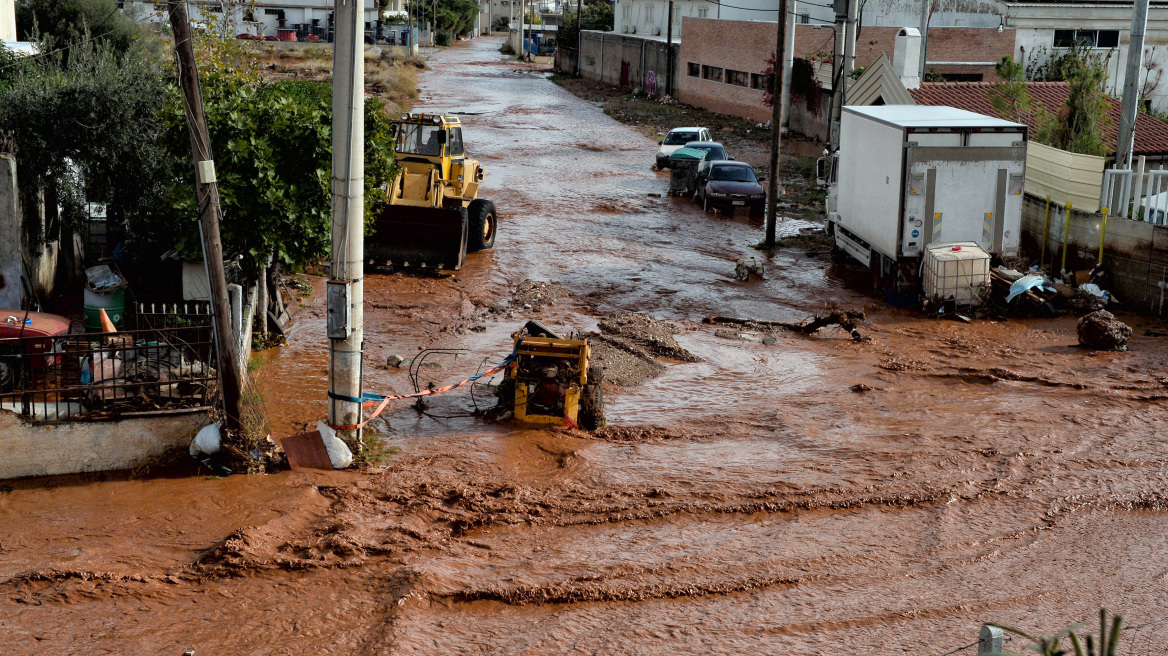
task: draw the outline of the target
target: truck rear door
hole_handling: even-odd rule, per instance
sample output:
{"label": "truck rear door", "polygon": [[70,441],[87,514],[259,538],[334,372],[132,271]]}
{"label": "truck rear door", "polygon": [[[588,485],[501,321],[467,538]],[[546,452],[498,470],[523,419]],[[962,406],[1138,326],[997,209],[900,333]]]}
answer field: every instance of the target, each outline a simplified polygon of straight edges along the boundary
{"label": "truck rear door", "polygon": [[919,256],[928,243],[974,241],[987,251],[1015,253],[1020,235],[1006,221],[1013,204],[1009,196],[1020,191],[1024,173],[1025,149],[1011,144],[1026,137],[1015,134],[956,132],[910,135],[906,155],[905,214],[901,244],[903,256]]}

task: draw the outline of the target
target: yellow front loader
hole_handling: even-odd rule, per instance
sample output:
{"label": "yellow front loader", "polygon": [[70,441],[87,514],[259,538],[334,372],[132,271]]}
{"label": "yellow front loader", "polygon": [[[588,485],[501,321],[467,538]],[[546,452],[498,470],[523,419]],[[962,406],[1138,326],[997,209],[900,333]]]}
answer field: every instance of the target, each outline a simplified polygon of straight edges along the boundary
{"label": "yellow front loader", "polygon": [[460,120],[456,117],[431,114],[404,113],[392,123],[395,139],[395,158],[401,172],[387,187],[387,203],[374,221],[374,234],[366,240],[366,256],[375,263],[399,267],[424,267],[457,271],[464,262],[466,253],[493,248],[497,228],[497,215],[493,203],[478,198],[478,189],[485,175],[478,161],[465,157]]}

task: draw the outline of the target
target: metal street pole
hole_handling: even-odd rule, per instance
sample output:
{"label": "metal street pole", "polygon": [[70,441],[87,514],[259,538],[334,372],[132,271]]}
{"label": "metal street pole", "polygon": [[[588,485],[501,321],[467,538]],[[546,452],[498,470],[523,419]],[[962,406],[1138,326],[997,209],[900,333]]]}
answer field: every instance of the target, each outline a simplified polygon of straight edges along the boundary
{"label": "metal street pole", "polygon": [[786,36],[783,48],[783,73],[781,116],[781,127],[789,127],[790,113],[790,97],[791,73],[793,68],[795,31],[796,27],[795,16],[797,12],[797,0],[790,0],[790,6],[786,16]]}
{"label": "metal street pole", "polygon": [[[333,74],[332,189],[332,229],[331,268],[327,299],[327,326],[329,341],[329,423],[334,426],[359,424],[361,417],[363,326],[363,246],[364,222],[363,206],[364,162],[364,46],[361,20],[363,0],[335,0],[337,23]],[[350,436],[359,442],[361,433],[358,429]]]}
{"label": "metal street pole", "polygon": [[667,26],[667,63],[666,96],[672,96],[674,70],[673,55],[673,23],[674,1],[670,0],[668,5]]}
{"label": "metal street pole", "polygon": [[223,262],[219,224],[220,206],[211,148],[207,131],[196,66],[190,25],[183,1],[170,0],[168,4],[183,100],[196,175],[196,186],[204,260],[208,279],[218,357],[218,366],[224,404],[226,429],[238,431],[241,427],[242,406],[241,401],[242,379],[234,336],[231,331],[230,311]]}
{"label": "metal street pole", "polygon": [[[783,85],[784,71],[780,61],[776,61],[772,69],[775,77],[772,83],[772,103],[770,177],[768,187],[765,247],[770,248],[775,247],[776,239],[778,182],[780,167],[780,151],[781,91]],[[784,18],[787,12],[788,0],[779,0],[779,14],[777,24],[776,53],[782,52],[787,22]]]}
{"label": "metal street pole", "polygon": [[931,11],[933,0],[921,0],[923,1],[920,31],[921,43],[920,49],[919,72],[919,78],[922,82],[925,80],[927,72],[927,38],[929,22],[931,17]]}
{"label": "metal street pole", "polygon": [[1122,165],[1130,169],[1134,147],[1135,122],[1138,115],[1140,72],[1143,66],[1144,40],[1147,24],[1150,0],[1135,0],[1128,49],[1128,58],[1125,76],[1117,145],[1116,162],[1117,167]]}
{"label": "metal street pole", "polygon": [[851,73],[855,68],[855,48],[857,36],[857,22],[859,0],[848,0],[847,17],[847,33],[845,41],[843,77],[844,83],[844,98],[843,103],[847,103],[847,82],[850,78]]}

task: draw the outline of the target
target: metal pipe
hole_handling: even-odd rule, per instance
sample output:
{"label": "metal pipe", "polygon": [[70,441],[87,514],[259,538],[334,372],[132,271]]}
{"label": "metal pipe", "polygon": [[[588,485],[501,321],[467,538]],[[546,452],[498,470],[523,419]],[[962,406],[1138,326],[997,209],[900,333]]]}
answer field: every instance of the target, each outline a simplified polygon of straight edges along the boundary
{"label": "metal pipe", "polygon": [[1045,254],[1049,230],[1051,200],[1049,194],[1046,199],[1045,217],[1040,259],[1040,266],[1045,264]]}
{"label": "metal pipe", "polygon": [[1072,211],[1072,203],[1068,202],[1066,208],[1064,215],[1064,235],[1063,242],[1062,257],[1060,269],[1060,273],[1066,269],[1067,250],[1069,239],[1069,224]]}
{"label": "metal pipe", "polygon": [[[337,311],[347,314],[351,323],[348,337],[330,339],[329,391],[331,395],[359,398],[362,392],[361,369],[363,342],[363,328],[364,144],[364,70],[362,18],[363,1],[358,0],[336,0],[337,32],[333,73],[332,200],[332,245],[330,282],[348,283],[347,308],[329,308],[330,312]],[[361,403],[330,397],[328,418],[331,425],[354,425],[361,422]],[[360,441],[360,430],[353,436]]]}
{"label": "metal pipe", "polygon": [[1109,208],[1103,206],[1102,211],[1102,219],[1100,241],[1098,253],[1097,263],[1101,264],[1103,260],[1103,253]]}

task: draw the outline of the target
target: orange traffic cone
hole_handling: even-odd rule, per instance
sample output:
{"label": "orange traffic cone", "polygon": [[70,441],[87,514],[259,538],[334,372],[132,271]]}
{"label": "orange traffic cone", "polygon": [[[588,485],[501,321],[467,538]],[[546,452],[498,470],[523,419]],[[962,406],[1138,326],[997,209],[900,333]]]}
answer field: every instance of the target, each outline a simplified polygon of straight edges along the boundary
{"label": "orange traffic cone", "polygon": [[103,333],[117,333],[117,330],[106,312],[105,308],[99,308],[99,312]]}

